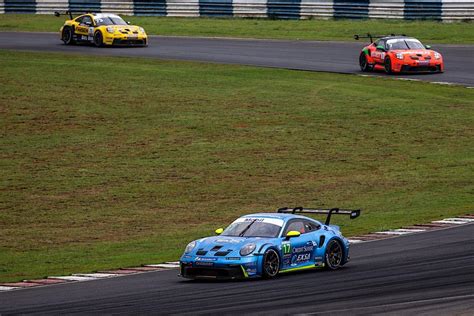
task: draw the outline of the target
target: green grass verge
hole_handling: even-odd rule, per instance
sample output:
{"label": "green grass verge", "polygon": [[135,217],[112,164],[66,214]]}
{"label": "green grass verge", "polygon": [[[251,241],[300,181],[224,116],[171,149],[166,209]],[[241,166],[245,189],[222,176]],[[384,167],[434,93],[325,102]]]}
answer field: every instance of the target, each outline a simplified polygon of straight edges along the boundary
{"label": "green grass verge", "polygon": [[356,207],[365,210],[357,220],[335,219],[346,235],[399,227],[472,211],[473,159],[474,89],[356,76],[198,63],[0,51],[1,168],[0,225],[0,281],[6,281],[159,262],[178,258],[187,242],[195,238],[207,235],[242,214],[259,211],[270,211],[286,205]]}
{"label": "green grass verge", "polygon": [[[350,20],[346,19],[336,20],[284,20],[250,19],[229,18],[225,19],[209,18],[181,18],[159,17],[123,17],[135,24],[143,26],[149,34],[160,35],[193,36],[230,37],[282,39],[353,41],[352,36],[357,33],[362,34],[369,32],[373,34],[388,34],[392,33],[405,34],[416,37],[428,44],[433,43],[474,43],[474,23],[468,22],[446,23],[434,21],[367,20]],[[58,18],[51,15],[15,14],[1,14],[0,19],[0,31],[46,31],[57,32],[64,21],[64,17]]]}

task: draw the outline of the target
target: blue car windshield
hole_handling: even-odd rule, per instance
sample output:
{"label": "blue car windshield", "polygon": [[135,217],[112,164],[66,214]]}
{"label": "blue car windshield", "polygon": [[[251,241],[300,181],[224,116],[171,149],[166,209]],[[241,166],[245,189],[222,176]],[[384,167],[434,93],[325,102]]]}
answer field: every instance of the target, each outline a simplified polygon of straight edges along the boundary
{"label": "blue car windshield", "polygon": [[221,236],[259,237],[265,237],[274,238],[278,236],[282,226],[275,225],[270,223],[255,221],[257,222],[235,222],[225,229]]}

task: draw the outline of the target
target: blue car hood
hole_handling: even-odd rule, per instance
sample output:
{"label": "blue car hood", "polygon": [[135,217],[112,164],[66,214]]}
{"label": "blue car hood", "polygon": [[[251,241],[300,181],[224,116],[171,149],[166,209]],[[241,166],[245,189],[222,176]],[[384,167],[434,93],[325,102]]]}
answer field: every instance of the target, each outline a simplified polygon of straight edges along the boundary
{"label": "blue car hood", "polygon": [[[269,238],[255,237],[244,237],[222,236],[212,236],[214,237],[209,237],[198,240],[196,245],[195,250],[201,250],[210,251],[217,246],[221,246],[220,251],[226,251],[230,250],[235,251],[240,251],[241,247],[249,243],[253,243],[257,244],[257,246],[263,242],[268,241]],[[212,253],[208,253],[207,255],[212,255]]]}

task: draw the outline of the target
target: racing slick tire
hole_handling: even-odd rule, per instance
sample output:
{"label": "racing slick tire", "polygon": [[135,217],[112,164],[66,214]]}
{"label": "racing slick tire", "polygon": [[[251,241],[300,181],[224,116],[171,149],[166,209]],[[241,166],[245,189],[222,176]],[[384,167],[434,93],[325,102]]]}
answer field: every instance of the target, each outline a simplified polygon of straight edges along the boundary
{"label": "racing slick tire", "polygon": [[359,58],[359,62],[360,68],[362,72],[368,72],[373,70],[373,66],[368,63],[367,57],[365,53],[361,53]]}
{"label": "racing slick tire", "polygon": [[278,254],[274,249],[270,248],[264,254],[263,259],[262,270],[262,274],[263,278],[268,279],[273,278],[279,273],[280,267],[280,259]]}
{"label": "racing slick tire", "polygon": [[385,71],[387,74],[391,74],[393,73],[392,69],[392,65],[391,60],[389,56],[386,56],[384,60],[384,67]]}
{"label": "racing slick tire", "polygon": [[101,32],[100,31],[96,31],[98,32],[95,32],[93,40],[95,46],[98,47],[103,47],[103,36]]}
{"label": "racing slick tire", "polygon": [[72,28],[70,27],[65,27],[62,32],[61,38],[65,45],[71,45],[75,44],[74,37],[74,32]]}
{"label": "racing slick tire", "polygon": [[331,270],[335,270],[341,267],[343,259],[343,249],[341,244],[339,241],[333,239],[333,240],[329,241],[329,242],[326,248],[325,257],[325,265],[326,269]]}

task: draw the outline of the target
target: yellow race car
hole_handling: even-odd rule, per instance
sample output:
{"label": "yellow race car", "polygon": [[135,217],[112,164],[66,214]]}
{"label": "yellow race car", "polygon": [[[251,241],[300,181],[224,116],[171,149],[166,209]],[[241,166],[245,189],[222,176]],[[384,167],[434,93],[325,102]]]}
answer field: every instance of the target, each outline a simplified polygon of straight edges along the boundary
{"label": "yellow race car", "polygon": [[[114,14],[104,13],[91,13],[83,14],[73,18],[72,13],[68,11],[70,19],[65,21],[64,25],[60,28],[60,39],[67,45],[71,45],[77,43],[93,43],[96,47],[109,46],[148,46],[148,41],[147,34],[143,28],[138,26],[130,25],[119,16]],[[55,16],[60,16],[60,12],[55,12]]]}

